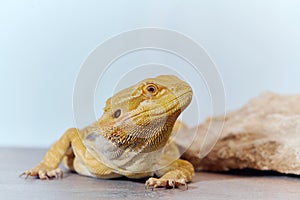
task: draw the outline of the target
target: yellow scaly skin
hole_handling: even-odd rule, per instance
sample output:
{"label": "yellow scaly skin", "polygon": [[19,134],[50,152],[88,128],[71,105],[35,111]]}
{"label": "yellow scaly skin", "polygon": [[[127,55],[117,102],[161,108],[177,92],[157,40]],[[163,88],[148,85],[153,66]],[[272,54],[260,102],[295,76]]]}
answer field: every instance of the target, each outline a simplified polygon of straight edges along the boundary
{"label": "yellow scaly skin", "polygon": [[[67,168],[82,175],[100,178],[114,178],[124,176],[131,178],[153,177],[147,180],[145,184],[146,188],[164,187],[169,188],[185,185],[190,182],[194,174],[194,169],[191,163],[185,160],[179,159],[179,152],[176,146],[170,139],[171,133],[175,122],[180,114],[189,104],[192,98],[192,90],[189,85],[175,76],[164,75],[159,77],[144,80],[137,84],[119,92],[107,100],[103,115],[98,121],[82,130],[72,128],[66,131],[63,135],[48,151],[41,162],[35,167],[25,171],[22,175],[33,176],[43,179],[62,176],[62,170],[58,168],[62,160]],[[154,175],[160,178],[153,178]]]}

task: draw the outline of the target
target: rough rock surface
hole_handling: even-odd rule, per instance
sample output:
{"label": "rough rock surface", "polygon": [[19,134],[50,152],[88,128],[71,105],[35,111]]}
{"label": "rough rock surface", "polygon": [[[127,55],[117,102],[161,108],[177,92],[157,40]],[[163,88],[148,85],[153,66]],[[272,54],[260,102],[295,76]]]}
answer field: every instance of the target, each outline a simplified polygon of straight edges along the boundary
{"label": "rough rock surface", "polygon": [[[198,170],[217,171],[224,171],[232,169],[239,169],[248,168],[262,170],[270,170],[283,173],[300,175],[300,95],[280,95],[268,92],[262,94],[249,102],[242,108],[227,114],[226,117],[222,116],[209,119],[203,124],[198,127],[197,133],[195,138],[191,138],[193,133],[188,138],[186,132],[184,138],[180,138],[180,134],[175,141],[182,147],[189,145],[189,141],[193,140],[192,144],[184,154],[183,157],[191,161]],[[190,132],[195,132],[196,129],[189,129],[184,127],[179,131]],[[220,134],[218,130],[223,125],[223,129]]]}

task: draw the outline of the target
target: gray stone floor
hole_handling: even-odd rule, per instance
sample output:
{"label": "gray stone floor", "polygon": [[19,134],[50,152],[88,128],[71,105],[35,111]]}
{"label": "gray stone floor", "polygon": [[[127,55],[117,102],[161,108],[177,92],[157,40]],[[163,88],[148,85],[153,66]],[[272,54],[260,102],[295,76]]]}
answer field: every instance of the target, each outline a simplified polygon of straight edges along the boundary
{"label": "gray stone floor", "polygon": [[261,199],[265,200],[270,199],[300,199],[300,177],[292,177],[282,176],[278,174],[256,174],[252,175],[246,174],[241,175],[208,173],[198,172],[192,183],[189,186],[189,190],[185,191],[180,189],[170,190],[163,189],[145,190],[144,185],[144,180],[134,181],[126,179],[108,180],[103,180],[80,176],[76,174],[66,172],[64,178],[59,180],[55,179],[45,181],[32,178],[25,179],[17,176],[24,170],[32,167],[39,162],[46,150],[34,149],[0,148],[0,189],[1,199],[5,200],[16,199],[25,199],[32,200],[37,199],[74,200],[78,199],[82,200],[89,199],[153,199],[170,199],[174,200],[179,199],[250,199]]}

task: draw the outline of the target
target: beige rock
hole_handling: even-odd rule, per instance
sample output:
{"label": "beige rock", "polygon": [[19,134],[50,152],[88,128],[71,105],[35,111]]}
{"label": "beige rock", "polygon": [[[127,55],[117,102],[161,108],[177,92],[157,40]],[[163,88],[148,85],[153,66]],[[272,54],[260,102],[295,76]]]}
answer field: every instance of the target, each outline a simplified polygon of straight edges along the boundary
{"label": "beige rock", "polygon": [[[184,153],[183,157],[191,161],[198,170],[219,171],[224,171],[232,169],[239,169],[248,168],[262,170],[271,170],[291,174],[300,174],[300,95],[280,95],[272,93],[264,93],[251,101],[242,108],[226,115],[226,117],[217,117],[208,120],[197,128],[191,129],[184,127],[178,130],[186,134],[179,134],[175,137],[176,141],[183,150],[188,147],[188,150]],[[223,124],[224,124],[223,131],[219,131]],[[194,139],[193,133],[197,133]],[[193,142],[189,147],[189,144],[193,139]]]}

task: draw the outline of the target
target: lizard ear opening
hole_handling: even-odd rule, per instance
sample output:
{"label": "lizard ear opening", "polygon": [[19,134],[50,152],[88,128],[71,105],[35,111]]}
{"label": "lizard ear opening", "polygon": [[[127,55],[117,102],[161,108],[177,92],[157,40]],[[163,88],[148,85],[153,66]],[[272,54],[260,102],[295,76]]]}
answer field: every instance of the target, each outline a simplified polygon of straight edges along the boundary
{"label": "lizard ear opening", "polygon": [[116,118],[120,117],[121,113],[121,109],[118,109],[114,112],[113,117]]}

